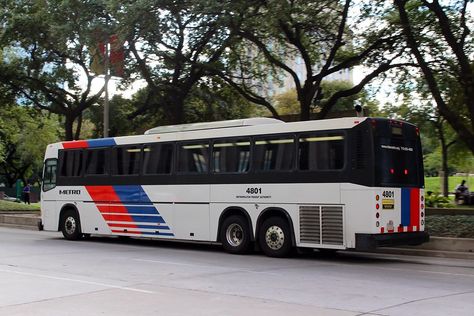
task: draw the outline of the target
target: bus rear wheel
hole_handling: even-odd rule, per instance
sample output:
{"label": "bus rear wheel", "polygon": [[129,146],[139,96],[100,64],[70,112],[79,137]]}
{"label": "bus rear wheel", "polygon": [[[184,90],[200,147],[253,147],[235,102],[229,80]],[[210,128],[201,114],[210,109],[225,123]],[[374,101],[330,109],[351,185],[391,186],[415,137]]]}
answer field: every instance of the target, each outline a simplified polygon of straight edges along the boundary
{"label": "bus rear wheel", "polygon": [[289,225],[287,221],[280,217],[270,217],[264,221],[259,231],[259,243],[260,247],[264,253],[268,256],[273,257],[285,257],[289,255],[292,249],[292,242],[291,231]]}
{"label": "bus rear wheel", "polygon": [[223,247],[227,252],[235,254],[243,254],[249,251],[251,241],[249,224],[243,216],[233,215],[228,217],[223,221],[220,233],[220,239],[222,243]]}
{"label": "bus rear wheel", "polygon": [[64,237],[69,240],[77,240],[81,238],[82,236],[80,221],[78,214],[73,210],[67,210],[62,214],[61,219],[61,230]]}

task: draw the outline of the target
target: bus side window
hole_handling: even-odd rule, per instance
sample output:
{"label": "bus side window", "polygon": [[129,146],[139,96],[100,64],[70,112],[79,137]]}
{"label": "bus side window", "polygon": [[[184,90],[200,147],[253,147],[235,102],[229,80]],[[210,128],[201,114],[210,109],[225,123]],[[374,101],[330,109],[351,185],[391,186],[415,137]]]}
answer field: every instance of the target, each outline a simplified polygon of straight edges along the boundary
{"label": "bus side window", "polygon": [[57,159],[47,159],[45,162],[44,166],[43,179],[43,191],[45,192],[52,189],[56,187],[56,183],[57,163]]}
{"label": "bus side window", "polygon": [[286,136],[288,137],[274,138],[276,137],[268,138],[257,138],[254,145],[255,151],[255,162],[256,164],[255,169],[258,171],[286,171],[293,170],[294,162],[294,140],[292,136]]}
{"label": "bus side window", "polygon": [[143,153],[143,174],[170,174],[171,172],[173,157],[173,144],[167,143],[158,143],[156,144],[148,145],[144,146]]}
{"label": "bus side window", "polygon": [[140,171],[140,162],[141,146],[128,146],[126,147],[117,147],[112,149],[112,159],[113,169],[112,173],[115,175],[138,175]]}
{"label": "bus side window", "polygon": [[244,138],[242,139],[219,140],[214,142],[212,155],[213,163],[213,172],[218,173],[245,173],[249,171],[250,167],[250,138]]}
{"label": "bus side window", "polygon": [[108,173],[108,160],[106,157],[106,149],[102,148],[103,149],[87,149],[85,157],[85,175],[104,175]]}
{"label": "bus side window", "polygon": [[184,143],[179,144],[178,153],[178,162],[177,171],[183,173],[207,173],[209,164],[209,142],[196,142],[194,143]]}
{"label": "bus side window", "polygon": [[299,137],[298,151],[299,169],[302,170],[341,170],[344,166],[344,134],[326,133],[324,134],[304,134]]}
{"label": "bus side window", "polygon": [[59,162],[60,168],[60,177],[77,177],[81,176],[82,171],[82,167],[83,155],[82,150],[64,150],[60,152],[59,156],[60,164]]}

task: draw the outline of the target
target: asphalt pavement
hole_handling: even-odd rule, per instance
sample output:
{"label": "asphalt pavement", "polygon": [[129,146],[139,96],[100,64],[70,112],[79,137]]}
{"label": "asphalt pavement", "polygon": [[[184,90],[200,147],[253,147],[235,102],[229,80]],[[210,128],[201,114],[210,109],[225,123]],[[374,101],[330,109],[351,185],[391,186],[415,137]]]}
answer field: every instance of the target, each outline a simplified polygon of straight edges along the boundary
{"label": "asphalt pavement", "polygon": [[226,254],[220,247],[181,243],[99,237],[77,242],[64,240],[60,233],[44,232],[0,227],[0,315],[151,315],[415,315],[471,315],[474,308],[474,260],[469,260],[342,252],[330,257],[317,253],[282,259],[269,258],[259,254],[241,256]]}

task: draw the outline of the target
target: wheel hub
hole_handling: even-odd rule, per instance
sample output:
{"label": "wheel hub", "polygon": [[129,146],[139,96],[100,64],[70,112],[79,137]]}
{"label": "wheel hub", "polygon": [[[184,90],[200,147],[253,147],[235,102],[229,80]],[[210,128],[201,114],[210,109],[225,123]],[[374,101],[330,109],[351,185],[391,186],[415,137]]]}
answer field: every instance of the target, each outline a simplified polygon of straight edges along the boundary
{"label": "wheel hub", "polygon": [[284,244],[285,240],[285,236],[283,230],[278,226],[272,226],[267,229],[265,236],[265,240],[268,247],[273,250],[277,250],[281,249]]}
{"label": "wheel hub", "polygon": [[228,244],[234,247],[238,247],[243,241],[244,236],[243,229],[239,224],[234,223],[230,225],[229,225],[226,231],[226,237]]}
{"label": "wheel hub", "polygon": [[74,217],[71,216],[67,218],[65,222],[65,228],[66,232],[70,235],[75,233],[74,232],[76,231],[76,222],[74,218]]}

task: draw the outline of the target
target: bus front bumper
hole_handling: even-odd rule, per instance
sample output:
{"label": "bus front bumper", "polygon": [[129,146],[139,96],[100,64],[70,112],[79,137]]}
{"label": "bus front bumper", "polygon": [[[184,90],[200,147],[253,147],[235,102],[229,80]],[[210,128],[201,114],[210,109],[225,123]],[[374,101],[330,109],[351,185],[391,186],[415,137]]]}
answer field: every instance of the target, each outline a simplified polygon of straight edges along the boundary
{"label": "bus front bumper", "polygon": [[372,234],[356,234],[356,250],[370,250],[374,249],[378,247],[397,246],[407,245],[412,246],[419,245],[429,241],[429,234],[425,232],[405,232],[401,233]]}

